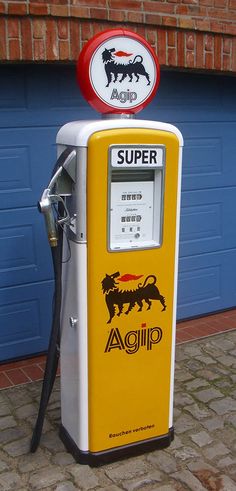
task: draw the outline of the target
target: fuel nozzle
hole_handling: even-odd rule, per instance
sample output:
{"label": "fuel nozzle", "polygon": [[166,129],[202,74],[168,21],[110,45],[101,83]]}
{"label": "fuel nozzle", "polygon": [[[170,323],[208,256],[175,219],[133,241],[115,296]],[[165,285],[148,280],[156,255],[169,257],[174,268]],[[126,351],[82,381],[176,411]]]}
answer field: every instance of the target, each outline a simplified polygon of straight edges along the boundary
{"label": "fuel nozzle", "polygon": [[52,205],[52,201],[50,193],[51,192],[50,188],[46,188],[43,193],[41,199],[38,204],[38,208],[41,213],[43,213],[45,220],[46,227],[49,243],[51,247],[57,247],[58,241],[58,235],[57,228],[53,211]]}

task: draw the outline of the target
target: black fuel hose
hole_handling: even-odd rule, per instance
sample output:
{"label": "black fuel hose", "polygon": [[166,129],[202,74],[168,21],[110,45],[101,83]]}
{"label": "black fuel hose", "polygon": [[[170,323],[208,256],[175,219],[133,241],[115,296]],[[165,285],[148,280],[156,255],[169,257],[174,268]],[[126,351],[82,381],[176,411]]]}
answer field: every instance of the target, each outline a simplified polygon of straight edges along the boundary
{"label": "black fuel hose", "polygon": [[54,272],[55,280],[55,289],[53,311],[53,315],[51,332],[46,363],[39,408],[38,415],[32,437],[31,442],[30,450],[33,454],[37,450],[40,440],[47,406],[52,391],[57,371],[59,358],[60,354],[59,350],[60,340],[60,323],[61,301],[62,286],[61,285],[62,254],[62,238],[63,232],[60,226],[58,232],[59,234],[57,247],[52,247],[51,249]]}
{"label": "black fuel hose", "polygon": [[[61,281],[62,269],[63,232],[62,227],[58,226],[58,243],[56,247],[51,247],[52,258],[54,274],[54,296],[52,320],[52,324],[48,350],[45,369],[40,402],[36,423],[34,428],[30,446],[30,450],[33,454],[37,450],[41,437],[46,410],[50,396],[52,391],[56,376],[60,354],[60,319],[61,309],[62,287]],[[58,159],[53,170],[53,175],[66,159],[71,151],[71,147],[67,147],[62,153]],[[62,216],[64,212],[63,204],[59,203],[58,206],[58,215]]]}

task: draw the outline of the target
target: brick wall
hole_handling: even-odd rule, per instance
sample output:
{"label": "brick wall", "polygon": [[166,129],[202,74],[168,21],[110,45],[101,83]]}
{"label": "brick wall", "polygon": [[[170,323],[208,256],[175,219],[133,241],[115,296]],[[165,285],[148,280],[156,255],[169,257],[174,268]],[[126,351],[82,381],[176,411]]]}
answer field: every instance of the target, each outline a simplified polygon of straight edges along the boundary
{"label": "brick wall", "polygon": [[60,61],[67,62],[77,60],[79,52],[84,43],[96,33],[109,28],[126,27],[139,33],[145,37],[156,50],[161,66],[213,70],[236,73],[236,0],[83,0],[36,0],[0,1],[0,61],[22,61],[49,62]]}

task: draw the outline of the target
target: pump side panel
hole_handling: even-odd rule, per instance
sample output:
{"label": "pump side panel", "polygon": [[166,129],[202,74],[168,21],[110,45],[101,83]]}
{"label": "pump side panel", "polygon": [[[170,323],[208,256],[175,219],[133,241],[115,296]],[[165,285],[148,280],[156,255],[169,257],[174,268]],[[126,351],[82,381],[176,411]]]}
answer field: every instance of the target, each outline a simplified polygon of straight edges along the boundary
{"label": "pump side panel", "polygon": [[[173,384],[171,377],[174,355],[172,346],[175,333],[175,308],[176,298],[175,285],[177,204],[178,200],[178,173],[179,145],[177,137],[170,132],[131,128],[103,131],[93,134],[89,141],[88,150],[88,183],[87,187],[88,219],[88,361],[89,412],[89,451],[97,452],[165,435],[169,432],[169,416],[172,411],[171,407]],[[123,145],[128,144],[161,144],[166,146],[166,162],[164,198],[164,226],[162,247],[153,249],[117,252],[108,252],[107,246],[108,166],[108,151],[111,144]],[[102,283],[105,276],[117,273],[128,281],[120,281],[117,276],[113,291],[103,292]],[[150,275],[157,277],[156,285],[150,286],[149,294],[136,293],[139,285]],[[111,323],[107,323],[109,319],[108,307],[106,303],[114,304],[114,290],[123,307],[122,314],[117,316],[119,306],[115,305],[115,313]],[[122,289],[128,291],[135,303],[131,311],[126,315],[130,302],[121,294]],[[162,312],[163,306],[156,295],[157,289],[165,299],[167,308]],[[142,301],[142,310],[138,311],[138,294]],[[145,300],[151,301],[151,309],[147,310],[148,304]],[[128,275],[141,276],[131,280]],[[150,278],[147,283],[151,284],[154,280]]]}

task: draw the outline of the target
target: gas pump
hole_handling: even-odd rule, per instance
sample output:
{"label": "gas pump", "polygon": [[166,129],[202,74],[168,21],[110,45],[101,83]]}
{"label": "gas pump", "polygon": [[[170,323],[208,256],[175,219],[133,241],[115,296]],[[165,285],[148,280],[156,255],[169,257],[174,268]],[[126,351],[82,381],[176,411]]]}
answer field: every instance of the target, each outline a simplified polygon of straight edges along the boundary
{"label": "gas pump", "polygon": [[173,394],[179,219],[181,168],[183,139],[178,129],[170,124],[134,119],[134,115],[149,103],[155,95],[159,82],[159,64],[154,51],[141,36],[123,29],[115,29],[97,35],[84,46],[78,61],[78,80],[82,92],[93,107],[103,113],[103,119],[96,121],[76,121],[64,125],[57,134],[58,162],[53,176],[40,201],[41,210],[44,214],[51,248],[58,252],[54,259],[58,293],[55,300],[53,327],[38,418],[32,440],[31,451],[35,451],[39,442],[46,407],[54,381],[59,356],[57,346],[60,341],[61,387],[61,421],[60,436],[66,447],[81,464],[98,465],[128,456],[168,446],[173,438]]}

